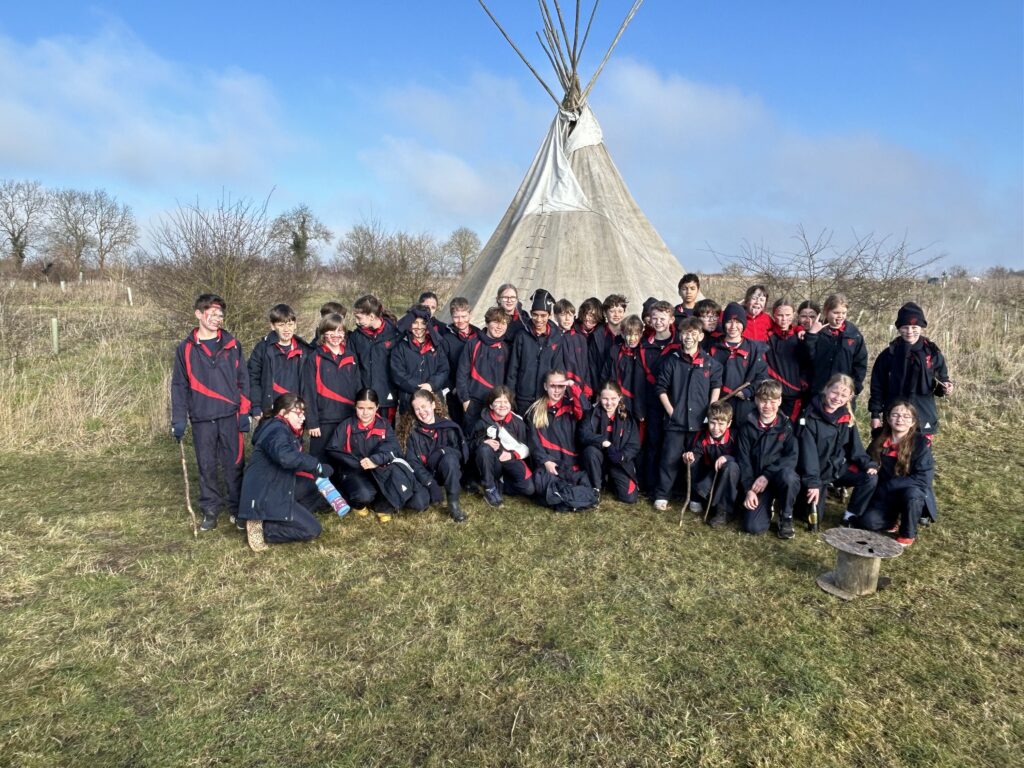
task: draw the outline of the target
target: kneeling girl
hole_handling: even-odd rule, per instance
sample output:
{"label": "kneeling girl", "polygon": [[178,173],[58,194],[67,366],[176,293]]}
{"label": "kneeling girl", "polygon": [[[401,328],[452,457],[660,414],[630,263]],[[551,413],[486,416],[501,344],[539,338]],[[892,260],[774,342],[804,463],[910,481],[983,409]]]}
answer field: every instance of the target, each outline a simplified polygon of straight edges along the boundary
{"label": "kneeling girl", "polygon": [[443,487],[447,498],[448,513],[456,523],[465,522],[467,518],[460,505],[462,466],[468,458],[468,450],[460,427],[450,419],[439,417],[434,393],[425,389],[418,389],[411,397],[411,407],[415,417],[415,422],[409,432],[406,447],[406,459],[412,468],[416,478],[425,493],[418,493],[412,505],[417,506],[417,500],[424,504],[438,503],[442,500],[441,487]]}

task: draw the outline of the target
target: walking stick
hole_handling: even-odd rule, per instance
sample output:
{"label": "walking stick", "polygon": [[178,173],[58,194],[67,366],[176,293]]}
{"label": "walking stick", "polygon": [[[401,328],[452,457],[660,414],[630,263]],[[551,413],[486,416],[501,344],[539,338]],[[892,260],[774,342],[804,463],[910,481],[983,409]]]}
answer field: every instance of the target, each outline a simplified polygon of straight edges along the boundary
{"label": "walking stick", "polygon": [[198,537],[198,523],[190,498],[190,486],[186,461],[184,445],[182,441],[178,441],[184,482],[185,498],[187,507],[191,521],[192,531],[195,539]]}
{"label": "walking stick", "polygon": [[680,511],[680,516],[679,527],[683,526],[685,512],[689,505],[691,497],[692,486],[691,467],[684,459],[684,469],[686,473],[686,496]]}
{"label": "walking stick", "polygon": [[718,402],[724,402],[733,397],[737,395],[746,388],[752,385],[753,381],[747,381],[742,384],[738,387],[724,396],[720,398]]}
{"label": "walking stick", "polygon": [[713,496],[719,472],[719,468],[716,466],[715,472],[710,490],[704,515],[704,521],[706,524],[713,501]]}

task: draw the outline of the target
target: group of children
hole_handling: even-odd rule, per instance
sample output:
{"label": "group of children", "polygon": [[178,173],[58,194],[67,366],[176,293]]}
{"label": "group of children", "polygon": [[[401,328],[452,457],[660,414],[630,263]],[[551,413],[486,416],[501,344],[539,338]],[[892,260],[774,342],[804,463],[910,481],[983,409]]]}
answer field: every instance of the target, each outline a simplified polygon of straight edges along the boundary
{"label": "group of children", "polygon": [[[828,492],[851,489],[842,522],[871,530],[891,531],[904,546],[914,543],[918,525],[936,518],[931,441],[939,426],[934,399],[953,390],[941,351],[921,333],[927,324],[919,306],[905,303],[896,317],[897,336],[874,361],[869,392],[872,438],[866,449],[853,416],[853,402],[865,385],[868,357],[864,339],[847,317],[848,303],[843,295],[830,295],[822,306],[780,298],[768,309],[768,290],[759,285],[749,288],[742,304],[701,300],[699,277],[687,273],[679,283],[680,305],[648,298],[638,317],[622,295],[587,299],[578,307],[539,288],[526,311],[513,284],[502,285],[481,329],[471,325],[468,300],[451,299],[449,324],[437,321],[438,296],[426,291],[401,319],[387,312],[375,296],[363,296],[353,304],[354,330],[346,331],[346,307],[336,302],[325,303],[311,344],[296,336],[296,314],[285,304],[270,309],[270,332],[257,343],[247,363],[237,340],[223,329],[225,302],[207,293],[194,304],[198,326],[178,347],[172,379],[172,433],[180,441],[191,422],[200,478],[201,530],[212,529],[225,508],[253,545],[308,539],[319,535],[317,477],[331,477],[357,513],[386,522],[399,509],[421,510],[444,501],[454,522],[467,520],[459,498],[464,487],[479,490],[488,506],[500,507],[505,495],[525,496],[560,512],[594,507],[605,490],[627,505],[646,495],[660,511],[679,498],[715,528],[737,518],[742,531],[764,534],[777,515],[777,534],[785,539],[794,537],[794,517],[816,529]],[[253,451],[243,474],[244,435],[254,423]]]}

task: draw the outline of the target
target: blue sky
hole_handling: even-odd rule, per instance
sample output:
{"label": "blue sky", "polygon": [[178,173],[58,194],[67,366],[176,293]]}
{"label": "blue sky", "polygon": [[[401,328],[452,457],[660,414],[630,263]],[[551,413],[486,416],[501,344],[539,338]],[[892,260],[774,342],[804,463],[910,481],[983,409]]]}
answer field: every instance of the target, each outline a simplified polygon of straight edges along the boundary
{"label": "blue sky", "polygon": [[[306,202],[337,234],[371,216],[391,227],[444,235],[463,224],[487,239],[511,199],[553,115],[551,102],[473,0],[278,3],[248,2],[41,2],[9,4],[0,18],[0,178],[35,178],[52,187],[107,188],[148,222],[181,201],[213,202],[222,192],[263,199],[273,188],[272,213]],[[866,233],[892,234],[975,270],[996,264],[1024,268],[1024,5],[1018,0],[983,2],[687,2],[646,0],[590,97],[612,156],[641,206],[686,267],[713,271],[719,266],[710,252],[735,253],[745,241],[787,249],[797,228],[834,230],[839,244]],[[535,2],[493,0],[488,4],[545,77],[549,74],[532,33],[540,27]],[[603,0],[582,69],[592,72],[628,6],[628,0]]]}

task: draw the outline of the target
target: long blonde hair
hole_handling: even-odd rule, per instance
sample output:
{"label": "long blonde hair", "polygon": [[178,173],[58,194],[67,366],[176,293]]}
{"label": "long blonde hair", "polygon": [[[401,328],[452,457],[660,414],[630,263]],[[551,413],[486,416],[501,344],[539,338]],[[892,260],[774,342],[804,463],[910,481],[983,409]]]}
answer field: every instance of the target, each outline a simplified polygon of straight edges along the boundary
{"label": "long blonde hair", "polygon": [[851,393],[851,399],[845,406],[850,416],[851,424],[855,424],[855,416],[852,403],[856,392],[854,380],[849,375],[842,373],[836,373],[829,378],[821,392],[823,402],[824,400],[824,395],[827,390],[836,384],[840,384],[848,388]]}
{"label": "long blonde hair", "polygon": [[[549,427],[548,409],[549,399],[546,391],[529,406],[524,415],[535,428],[542,429]],[[545,375],[543,384],[547,384],[551,376],[555,375],[566,376],[566,372],[560,368],[555,368],[548,371]]]}

